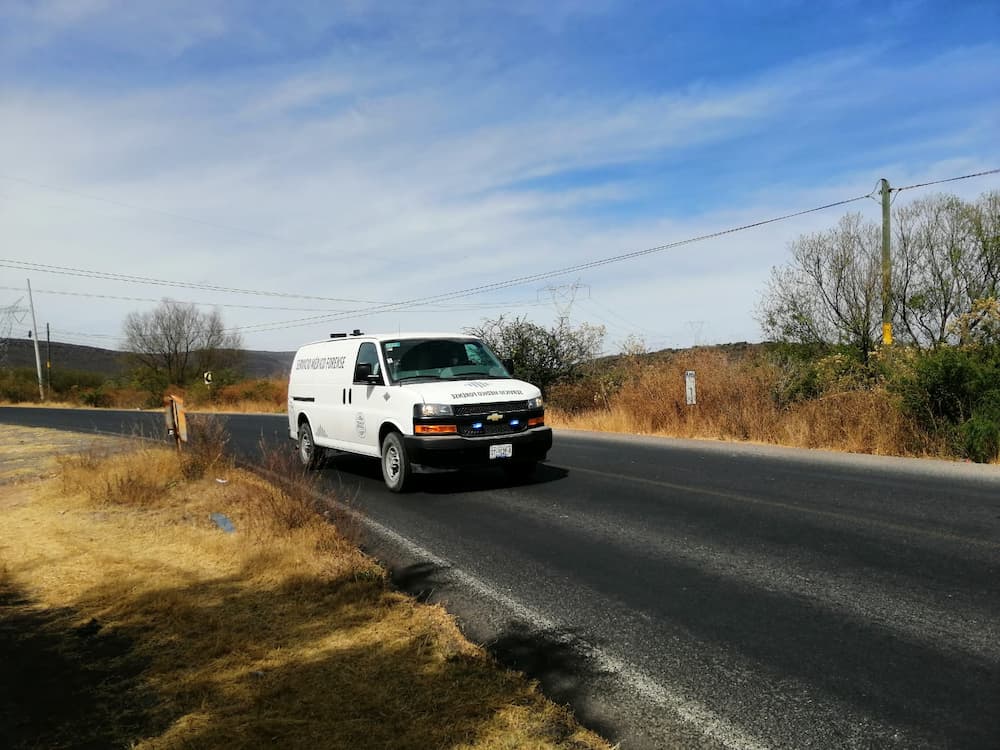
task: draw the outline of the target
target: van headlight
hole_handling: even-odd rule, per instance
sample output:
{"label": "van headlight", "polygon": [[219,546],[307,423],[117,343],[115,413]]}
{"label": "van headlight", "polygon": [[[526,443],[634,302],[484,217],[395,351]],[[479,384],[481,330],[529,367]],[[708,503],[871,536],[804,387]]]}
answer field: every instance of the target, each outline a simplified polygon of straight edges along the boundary
{"label": "van headlight", "polygon": [[541,396],[528,400],[527,405],[527,409],[538,409],[543,407],[543,400]]}
{"label": "van headlight", "polygon": [[416,404],[414,407],[414,418],[428,418],[449,416],[453,416],[453,410],[451,404]]}

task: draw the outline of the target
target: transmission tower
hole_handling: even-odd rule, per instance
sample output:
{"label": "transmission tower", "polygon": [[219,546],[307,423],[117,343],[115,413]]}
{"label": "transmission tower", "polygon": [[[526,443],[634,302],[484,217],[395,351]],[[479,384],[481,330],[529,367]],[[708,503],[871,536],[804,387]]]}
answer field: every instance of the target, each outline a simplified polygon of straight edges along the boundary
{"label": "transmission tower", "polygon": [[572,284],[555,286],[551,285],[539,290],[539,294],[547,292],[559,317],[560,321],[568,321],[573,306],[581,289],[586,289],[588,300],[590,296],[590,286],[583,284],[578,280]]}
{"label": "transmission tower", "polygon": [[29,311],[27,307],[21,307],[20,304],[24,299],[22,297],[10,306],[0,307],[0,368],[6,367],[9,345],[11,334],[15,324],[22,325]]}
{"label": "transmission tower", "polygon": [[706,321],[702,320],[690,320],[685,322],[692,334],[692,346],[697,347],[701,345],[702,339],[702,334]]}

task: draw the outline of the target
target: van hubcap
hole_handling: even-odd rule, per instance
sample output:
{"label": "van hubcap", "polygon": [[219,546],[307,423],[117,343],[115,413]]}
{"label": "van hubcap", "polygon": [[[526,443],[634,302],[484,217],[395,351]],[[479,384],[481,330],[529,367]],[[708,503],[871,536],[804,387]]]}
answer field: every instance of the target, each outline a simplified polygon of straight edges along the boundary
{"label": "van hubcap", "polygon": [[386,471],[389,477],[394,480],[397,478],[400,468],[400,462],[398,453],[394,446],[389,446],[386,452],[385,465]]}

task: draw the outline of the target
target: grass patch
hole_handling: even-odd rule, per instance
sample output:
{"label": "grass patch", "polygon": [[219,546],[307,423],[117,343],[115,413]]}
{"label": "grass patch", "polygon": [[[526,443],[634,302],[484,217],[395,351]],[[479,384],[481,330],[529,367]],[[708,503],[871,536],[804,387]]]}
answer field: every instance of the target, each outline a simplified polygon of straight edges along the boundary
{"label": "grass patch", "polygon": [[[903,412],[898,397],[879,384],[860,388],[854,381],[843,383],[831,376],[819,394],[792,400],[779,398],[789,374],[779,365],[762,357],[735,356],[713,349],[694,349],[662,358],[651,364],[638,364],[622,374],[612,393],[601,392],[599,381],[575,386],[582,393],[574,393],[570,410],[550,406],[546,421],[557,427],[690,438],[746,441],[809,448],[819,448],[885,455],[948,456],[948,446]],[[697,405],[688,406],[685,398],[684,371],[693,369],[697,374]]]}
{"label": "grass patch", "polygon": [[[4,747],[68,746],[89,740],[93,746],[148,748],[282,747],[287,748],[602,748],[608,745],[574,723],[568,711],[549,702],[521,675],[498,668],[482,650],[466,642],[444,609],[420,604],[390,588],[383,570],[348,541],[309,491],[308,479],[295,477],[281,488],[233,465],[206,440],[206,457],[183,459],[170,449],[142,446],[128,454],[101,455],[94,451],[61,460],[57,479],[0,488],[3,493],[31,493],[29,499],[5,506],[0,544],[0,624],[33,614],[43,620],[20,620],[24,627],[0,631],[11,652],[43,647],[70,660],[60,674],[102,676],[61,681],[79,687],[34,714],[38,722],[11,726]],[[45,701],[44,676],[28,669],[2,673],[3,688]],[[235,525],[235,533],[223,533],[210,517],[222,512]],[[217,427],[201,425],[194,432],[204,435]]]}

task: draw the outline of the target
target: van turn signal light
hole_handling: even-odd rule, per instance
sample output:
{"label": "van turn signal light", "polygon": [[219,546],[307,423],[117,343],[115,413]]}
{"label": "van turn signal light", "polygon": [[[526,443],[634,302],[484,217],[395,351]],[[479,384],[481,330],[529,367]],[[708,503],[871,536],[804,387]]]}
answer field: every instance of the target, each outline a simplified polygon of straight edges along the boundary
{"label": "van turn signal light", "polygon": [[457,426],[453,424],[434,424],[424,425],[418,424],[414,426],[414,434],[457,434]]}

